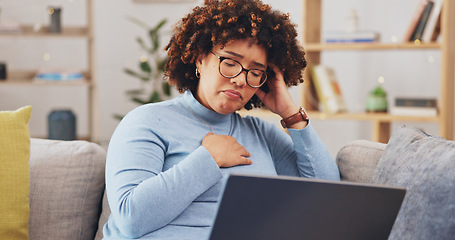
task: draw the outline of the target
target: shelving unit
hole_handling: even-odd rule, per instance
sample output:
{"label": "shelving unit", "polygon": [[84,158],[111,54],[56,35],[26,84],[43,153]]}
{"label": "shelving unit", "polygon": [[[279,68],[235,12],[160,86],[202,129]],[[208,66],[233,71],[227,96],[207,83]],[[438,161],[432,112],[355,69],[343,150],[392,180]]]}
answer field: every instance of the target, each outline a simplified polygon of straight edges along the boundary
{"label": "shelving unit", "polygon": [[[455,16],[455,2],[451,0],[444,0],[441,22],[441,43],[423,43],[419,44],[409,43],[388,43],[344,44],[325,44],[321,43],[321,18],[323,14],[321,10],[321,0],[303,0],[303,34],[301,40],[304,47],[307,53],[307,58],[311,60],[308,64],[320,64],[321,52],[326,51],[348,50],[349,51],[365,51],[376,50],[393,51],[408,50],[439,49],[441,52],[441,71],[440,88],[439,109],[439,115],[435,117],[395,116],[384,113],[351,113],[327,114],[320,112],[311,105],[308,96],[308,90],[311,89],[311,80],[302,91],[303,100],[301,104],[309,111],[309,115],[314,119],[338,119],[368,121],[372,122],[372,140],[378,142],[387,142],[390,136],[390,129],[391,123],[395,121],[410,122],[429,122],[439,124],[439,135],[447,139],[453,140],[454,124],[454,113],[453,106],[454,102],[455,54]],[[305,71],[304,79],[311,79],[310,71]]]}
{"label": "shelving unit", "polygon": [[[86,14],[87,18],[85,26],[77,27],[71,26],[67,26],[63,23],[60,33],[50,33],[48,27],[42,27],[36,32],[31,25],[22,25],[20,33],[0,33],[0,39],[13,39],[48,40],[56,40],[61,41],[77,39],[86,42],[87,69],[83,72],[84,78],[83,80],[53,82],[37,81],[34,80],[35,70],[12,71],[8,70],[6,81],[0,81],[0,88],[3,87],[15,86],[36,88],[39,92],[39,87],[46,86],[58,87],[63,86],[69,87],[73,86],[86,87],[88,90],[87,108],[88,124],[88,136],[79,136],[77,138],[95,141],[99,140],[98,123],[98,118],[97,88],[96,81],[93,77],[94,75],[94,45],[92,11],[93,5],[92,0],[86,0]],[[34,136],[37,137],[47,137],[45,136]]]}

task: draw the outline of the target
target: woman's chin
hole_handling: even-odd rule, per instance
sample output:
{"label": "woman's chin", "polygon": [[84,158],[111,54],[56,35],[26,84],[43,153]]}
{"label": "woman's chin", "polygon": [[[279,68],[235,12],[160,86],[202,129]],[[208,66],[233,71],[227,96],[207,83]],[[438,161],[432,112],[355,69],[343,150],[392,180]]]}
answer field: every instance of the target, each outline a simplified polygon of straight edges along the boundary
{"label": "woman's chin", "polygon": [[230,114],[235,112],[236,111],[241,109],[242,107],[243,106],[226,105],[224,106],[220,106],[217,110],[216,108],[216,112],[217,112],[221,114]]}

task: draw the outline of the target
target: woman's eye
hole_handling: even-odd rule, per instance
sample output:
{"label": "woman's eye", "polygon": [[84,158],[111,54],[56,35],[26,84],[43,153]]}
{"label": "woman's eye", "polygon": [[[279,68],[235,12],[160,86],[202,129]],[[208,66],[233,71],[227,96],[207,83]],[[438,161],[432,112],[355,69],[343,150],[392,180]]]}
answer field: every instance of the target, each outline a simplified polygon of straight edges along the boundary
{"label": "woman's eye", "polygon": [[251,71],[251,74],[255,77],[260,77],[262,74],[262,72],[256,71]]}
{"label": "woman's eye", "polygon": [[237,63],[234,61],[229,59],[225,59],[223,62],[224,65],[228,67],[233,67],[237,66]]}

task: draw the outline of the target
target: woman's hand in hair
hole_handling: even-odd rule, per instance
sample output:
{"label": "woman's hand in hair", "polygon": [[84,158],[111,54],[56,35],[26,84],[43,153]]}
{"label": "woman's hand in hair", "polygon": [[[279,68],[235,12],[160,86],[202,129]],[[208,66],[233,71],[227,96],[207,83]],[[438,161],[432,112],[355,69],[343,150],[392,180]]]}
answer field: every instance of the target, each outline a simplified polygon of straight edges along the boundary
{"label": "woman's hand in hair", "polygon": [[277,67],[272,65],[271,67],[274,72],[274,76],[267,80],[265,84],[268,84],[269,91],[270,92],[266,93],[260,89],[257,90],[256,94],[259,98],[266,106],[269,110],[281,116],[281,118],[286,118],[298,112],[299,108],[294,102],[289,92],[284,80],[283,74]]}

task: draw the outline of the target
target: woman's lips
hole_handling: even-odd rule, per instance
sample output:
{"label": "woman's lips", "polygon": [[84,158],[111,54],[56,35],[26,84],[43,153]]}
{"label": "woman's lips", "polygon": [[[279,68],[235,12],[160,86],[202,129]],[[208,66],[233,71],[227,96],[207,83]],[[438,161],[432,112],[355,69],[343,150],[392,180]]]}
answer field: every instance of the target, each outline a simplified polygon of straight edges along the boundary
{"label": "woman's lips", "polygon": [[222,91],[229,97],[235,99],[243,99],[243,98],[240,92],[233,90],[224,90],[226,91]]}

